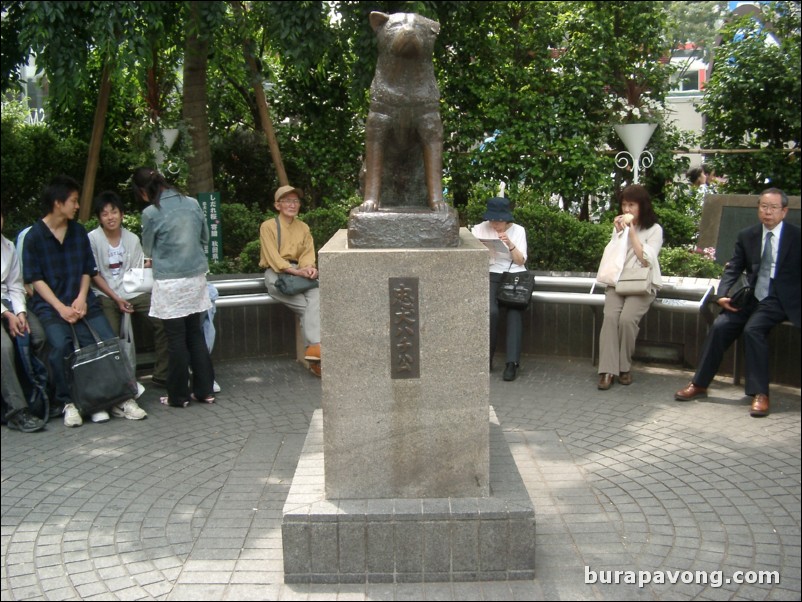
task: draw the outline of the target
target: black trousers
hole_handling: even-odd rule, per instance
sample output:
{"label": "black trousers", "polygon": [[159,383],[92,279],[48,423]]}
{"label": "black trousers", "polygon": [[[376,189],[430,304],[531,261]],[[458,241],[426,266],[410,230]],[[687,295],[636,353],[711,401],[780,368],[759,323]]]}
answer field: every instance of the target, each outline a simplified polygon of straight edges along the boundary
{"label": "black trousers", "polygon": [[490,321],[490,356],[491,362],[495,353],[497,344],[499,319],[502,309],[506,311],[506,362],[519,363],[522,346],[523,318],[523,311],[509,308],[500,308],[496,297],[502,274],[491,272],[489,289]]}
{"label": "black trousers", "polygon": [[189,369],[192,368],[192,381],[191,392],[198,399],[202,399],[213,394],[214,370],[202,329],[202,320],[204,312],[179,318],[163,320],[164,328],[167,339],[169,352],[167,382],[169,401],[175,405],[190,399],[190,386]]}

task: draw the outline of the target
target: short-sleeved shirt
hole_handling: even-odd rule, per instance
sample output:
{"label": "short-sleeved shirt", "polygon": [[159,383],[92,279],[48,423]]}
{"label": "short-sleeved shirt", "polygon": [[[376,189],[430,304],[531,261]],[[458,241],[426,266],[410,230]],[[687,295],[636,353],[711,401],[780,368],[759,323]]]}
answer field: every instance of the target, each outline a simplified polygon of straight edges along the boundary
{"label": "short-sleeved shirt", "polygon": [[[87,233],[82,225],[69,220],[63,243],[56,238],[41,218],[34,225],[26,236],[23,252],[23,274],[25,283],[29,284],[38,281],[44,281],[63,304],[70,306],[77,297],[80,291],[82,277],[86,275],[93,276],[98,272]],[[35,291],[30,306],[43,323],[62,319],[56,310]],[[90,288],[87,297],[87,316],[102,312]]]}

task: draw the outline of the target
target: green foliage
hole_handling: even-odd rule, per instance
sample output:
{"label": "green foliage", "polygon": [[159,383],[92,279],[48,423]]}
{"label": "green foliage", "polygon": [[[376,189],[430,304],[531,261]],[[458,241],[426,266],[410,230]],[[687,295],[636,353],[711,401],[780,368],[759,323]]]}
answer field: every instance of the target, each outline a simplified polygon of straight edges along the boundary
{"label": "green foliage", "polygon": [[[316,252],[331,239],[331,237],[339,230],[347,227],[349,208],[346,206],[336,206],[327,208],[321,207],[307,211],[301,215],[301,219],[309,226],[315,244]],[[354,198],[355,204],[359,203],[362,199]]]}
{"label": "green foliage", "polygon": [[541,205],[532,204],[522,207],[517,207],[514,211],[516,222],[525,228],[527,233],[528,255],[527,266],[534,270],[595,272],[609,238],[609,229],[599,224],[579,221],[569,214]]}
{"label": "green foliage", "polygon": [[776,2],[779,11],[766,12],[760,17],[764,21],[773,21],[780,40],[779,46],[768,41],[767,27],[749,16],[734,21],[722,30],[723,42],[717,53],[713,74],[706,87],[701,111],[708,121],[702,143],[707,148],[749,149],[764,148],[764,152],[748,154],[717,154],[712,162],[717,173],[727,177],[726,191],[753,194],[771,186],[780,187],[790,194],[799,194],[801,186],[800,154],[781,151],[790,148],[799,148],[802,137],[802,120],[799,109],[802,96],[800,45],[800,11],[798,2]]}
{"label": "green foliage", "polygon": [[[0,151],[2,158],[0,170],[3,185],[0,189],[0,199],[6,213],[7,231],[19,230],[29,225],[41,217],[38,200],[42,189],[55,175],[66,174],[81,182],[84,174],[87,151],[86,142],[70,137],[61,137],[51,128],[46,125],[27,125],[18,123],[13,117],[8,118],[4,115],[1,126]],[[104,146],[102,168],[96,180],[95,191],[114,190],[125,200],[130,199],[127,184],[134,162],[129,151]]]}
{"label": "green foliage", "polygon": [[698,228],[697,222],[691,216],[670,207],[655,206],[655,212],[658,218],[658,222],[663,229],[664,241],[664,245],[669,246],[677,246],[685,244],[696,239]]}
{"label": "green foliage", "polygon": [[[558,271],[596,271],[604,249],[610,237],[610,225],[579,221],[569,213],[548,205],[548,200],[540,196],[538,192],[531,189],[521,188],[511,200],[515,222],[526,230],[528,253],[527,266],[531,270]],[[473,225],[482,222],[487,199],[496,195],[495,183],[485,181],[480,183],[471,191],[469,202],[464,212],[467,223]]]}
{"label": "green foliage", "polygon": [[692,247],[678,247],[665,246],[661,249],[659,260],[662,276],[678,276],[702,278],[720,278],[724,268],[715,261],[707,257]]}
{"label": "green foliage", "polygon": [[260,225],[264,219],[264,213],[256,206],[249,206],[239,203],[223,203],[220,208],[223,239],[223,255],[228,258],[237,257],[248,242],[258,238]]}
{"label": "green foliage", "polygon": [[265,271],[259,265],[261,248],[259,240],[255,240],[246,244],[237,259],[237,268],[233,273],[259,273]]}
{"label": "green foliage", "polygon": [[[624,147],[611,130],[610,93],[636,103],[645,97],[662,104],[670,79],[670,68],[662,60],[680,38],[705,38],[694,29],[700,3],[566,1],[562,2],[348,1],[336,2],[336,13],[326,2],[194,3],[119,2],[31,3],[3,2],[4,88],[12,84],[12,72],[6,68],[18,53],[6,52],[9,39],[36,51],[51,85],[47,129],[22,133],[3,123],[3,202],[10,214],[38,212],[31,202],[52,173],[41,173],[44,164],[81,178],[97,95],[97,83],[104,65],[112,61],[112,93],[96,191],[111,187],[122,194],[131,169],[149,160],[148,133],[181,115],[179,86],[191,5],[198,9],[197,31],[208,43],[208,123],[214,168],[214,189],[221,192],[224,205],[225,270],[239,268],[256,238],[254,229],[270,209],[278,179],[259,124],[251,74],[246,67],[244,52],[256,58],[258,83],[263,83],[289,181],[305,190],[304,214],[319,246],[346,223],[348,209],[356,204],[370,86],[376,59],[375,36],[368,23],[369,11],[416,12],[441,22],[434,57],[444,128],[444,180],[449,198],[469,222],[478,222],[487,199],[503,180],[528,230],[540,233],[548,243],[543,253],[530,247],[530,263],[555,269],[595,269],[599,256],[595,228],[573,227],[571,220],[607,219],[617,190],[631,175],[614,165],[613,154]],[[728,41],[725,48],[741,67],[754,61],[736,54],[742,50],[769,57],[762,89],[721,86],[722,105],[746,104],[738,115],[789,114],[799,114],[799,3],[781,3],[787,13],[773,13],[772,24],[783,42],[779,52],[757,48],[750,37],[739,46]],[[699,206],[669,183],[687,170],[687,161],[669,152],[696,144],[690,137],[662,123],[648,145],[655,162],[641,177],[653,195],[669,246],[692,243]],[[750,163],[715,166],[738,187],[742,178],[777,183],[794,171],[799,179],[798,154],[782,158],[789,163],[778,167],[778,154],[768,150],[764,156],[725,156]],[[181,168],[179,183],[200,168],[185,169],[191,151],[186,127],[168,162]],[[778,139],[798,145],[797,134],[782,133]],[[709,113],[708,124],[718,124],[718,105]],[[599,240],[606,243],[608,224]]]}

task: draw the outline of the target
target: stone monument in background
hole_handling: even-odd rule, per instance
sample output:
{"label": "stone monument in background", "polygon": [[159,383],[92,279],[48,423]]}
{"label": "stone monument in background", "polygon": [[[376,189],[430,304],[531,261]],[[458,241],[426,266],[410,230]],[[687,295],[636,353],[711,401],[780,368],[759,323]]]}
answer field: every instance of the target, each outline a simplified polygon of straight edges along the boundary
{"label": "stone monument in background", "polygon": [[534,509],[489,403],[488,262],[487,249],[465,229],[459,229],[456,213],[442,198],[442,130],[431,58],[439,24],[417,15],[372,13],[370,20],[379,40],[379,56],[366,131],[365,201],[351,213],[348,230],[340,230],[319,252],[323,360],[322,411],[315,412],[284,509],[282,530],[285,582],[354,583],[531,579],[534,575]]}

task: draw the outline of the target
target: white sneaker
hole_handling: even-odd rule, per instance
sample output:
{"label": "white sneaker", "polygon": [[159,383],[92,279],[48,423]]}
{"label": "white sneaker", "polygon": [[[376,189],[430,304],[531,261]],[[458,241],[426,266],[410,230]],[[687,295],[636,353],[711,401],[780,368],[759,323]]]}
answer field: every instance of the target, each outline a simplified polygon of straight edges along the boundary
{"label": "white sneaker", "polygon": [[111,410],[112,415],[119,418],[124,418],[132,420],[140,420],[147,417],[147,413],[138,405],[134,399],[130,399],[113,407]]}
{"label": "white sneaker", "polygon": [[146,390],[144,386],[139,382],[136,383],[137,388],[137,392],[134,399],[138,399],[145,391]]}
{"label": "white sneaker", "polygon": [[92,414],[91,419],[93,423],[102,423],[106,422],[110,420],[110,416],[108,412],[104,411],[100,411]]}
{"label": "white sneaker", "polygon": [[64,416],[64,423],[65,427],[80,427],[83,423],[81,416],[74,404],[69,403],[65,405],[63,412]]}
{"label": "white sneaker", "polygon": [[219,393],[221,390],[221,388],[217,381],[213,381],[213,392],[215,393]]}

